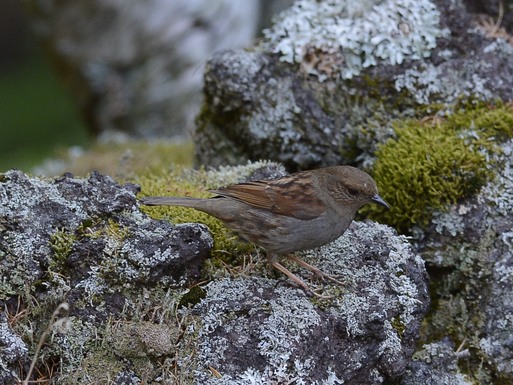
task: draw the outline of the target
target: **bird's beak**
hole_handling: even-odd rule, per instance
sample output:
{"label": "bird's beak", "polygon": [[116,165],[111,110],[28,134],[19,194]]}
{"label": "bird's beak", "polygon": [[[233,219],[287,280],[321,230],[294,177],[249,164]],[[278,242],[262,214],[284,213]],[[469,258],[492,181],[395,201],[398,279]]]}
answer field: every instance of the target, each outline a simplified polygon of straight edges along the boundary
{"label": "bird's beak", "polygon": [[377,194],[370,199],[374,202],[387,208],[388,209],[390,209],[390,206]]}

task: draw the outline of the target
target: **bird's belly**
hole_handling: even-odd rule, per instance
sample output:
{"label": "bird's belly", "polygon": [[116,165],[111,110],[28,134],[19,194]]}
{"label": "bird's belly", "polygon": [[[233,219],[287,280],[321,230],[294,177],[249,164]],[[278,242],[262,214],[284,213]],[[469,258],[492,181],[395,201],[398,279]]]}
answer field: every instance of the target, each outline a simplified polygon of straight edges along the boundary
{"label": "bird's belly", "polygon": [[273,250],[268,250],[281,254],[290,253],[301,250],[307,250],[322,246],[331,242],[340,237],[345,231],[349,225],[341,221],[333,222],[329,222],[325,220],[314,219],[306,220],[299,220],[295,219],[295,223],[290,228],[290,234],[284,234],[284,239],[287,239],[287,242],[282,242]]}
{"label": "bird's belly", "polygon": [[[322,217],[310,219],[300,219],[292,217],[280,215],[269,216],[268,213],[258,210],[252,210],[251,213],[246,212],[240,220],[231,221],[231,223],[225,222],[229,227],[240,235],[245,239],[262,247],[268,252],[280,254],[285,254],[297,251],[310,249],[322,246],[335,240],[343,234],[352,220],[342,220],[340,217],[332,220]],[[248,221],[247,215],[255,216]]]}

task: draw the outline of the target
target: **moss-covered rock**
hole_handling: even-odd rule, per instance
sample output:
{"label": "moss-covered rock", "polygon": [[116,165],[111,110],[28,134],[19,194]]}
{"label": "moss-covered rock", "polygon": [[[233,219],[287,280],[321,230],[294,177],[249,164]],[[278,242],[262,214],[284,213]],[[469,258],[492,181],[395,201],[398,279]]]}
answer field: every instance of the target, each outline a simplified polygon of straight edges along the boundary
{"label": "moss-covered rock", "polygon": [[444,117],[425,120],[412,120],[397,122],[394,127],[395,136],[379,146],[376,155],[377,159],[373,167],[372,173],[383,197],[391,205],[391,210],[387,211],[370,206],[363,209],[367,212],[376,213],[375,218],[386,222],[403,232],[408,232],[414,227],[424,228],[429,224],[434,210],[443,210],[463,199],[473,196],[489,181],[495,177],[493,155],[501,151],[500,141],[513,136],[513,107],[500,103],[495,106],[481,105],[475,106],[469,105],[464,109],[458,109]]}
{"label": "moss-covered rock", "polygon": [[207,65],[205,73],[205,102],[198,117],[195,138],[197,163],[206,165],[241,164],[247,160],[270,159],[284,164],[290,171],[340,164],[349,164],[370,167],[376,158],[375,148],[393,135],[392,123],[397,120],[423,118],[428,110],[450,109],[463,98],[492,103],[495,99],[510,100],[513,96],[513,80],[512,46],[498,34],[488,30],[463,2],[393,0],[358,3],[344,0],[323,3],[313,0],[300,0],[274,20],[275,24],[266,31],[260,44],[252,50],[226,51],[216,53]]}
{"label": "moss-covered rock", "polygon": [[[319,249],[301,253],[302,259],[345,282],[343,286],[311,276],[298,265],[289,267],[312,287],[323,291],[327,297],[312,299],[285,280],[276,279],[254,246],[244,249],[231,241],[221,228],[215,235],[225,247],[219,248],[202,273],[198,273],[212,243],[205,226],[195,223],[171,225],[167,220],[198,221],[193,211],[149,211],[157,220],[140,213],[135,196],[138,187],[130,184],[120,186],[110,178],[96,173],[85,179],[66,176],[53,180],[28,177],[20,172],[4,173],[0,183],[0,213],[1,217],[0,266],[3,280],[0,296],[13,327],[0,326],[4,331],[0,343],[11,341],[17,344],[4,359],[7,369],[0,371],[0,380],[25,377],[34,354],[38,377],[63,385],[93,383],[212,383],[237,384],[242,381],[281,382],[299,379],[308,383],[323,383],[336,377],[348,384],[382,384],[383,379],[398,379],[409,363],[428,301],[425,268],[405,237],[399,236],[389,227],[372,223],[355,223],[338,241]],[[147,194],[178,193],[186,195],[198,192],[199,186],[216,187],[249,179],[271,178],[283,175],[284,171],[280,165],[263,162],[213,171],[177,171],[160,178],[140,177]],[[70,311],[62,315],[53,309],[64,307]]]}
{"label": "moss-covered rock", "polygon": [[[276,163],[264,162],[249,163],[245,166],[233,167],[223,167],[216,171],[208,171],[203,168],[195,171],[191,170],[185,171],[182,167],[177,167],[166,175],[146,173],[136,178],[136,182],[141,186],[143,192],[140,196],[190,196],[200,198],[213,197],[207,190],[255,179],[273,179],[286,174],[284,168]],[[226,261],[255,250],[254,246],[241,240],[233,233],[223,225],[221,221],[205,213],[190,208],[167,206],[143,206],[141,210],[156,219],[165,219],[175,224],[186,223],[200,223],[205,224],[213,235],[214,241],[213,256],[222,257]]]}

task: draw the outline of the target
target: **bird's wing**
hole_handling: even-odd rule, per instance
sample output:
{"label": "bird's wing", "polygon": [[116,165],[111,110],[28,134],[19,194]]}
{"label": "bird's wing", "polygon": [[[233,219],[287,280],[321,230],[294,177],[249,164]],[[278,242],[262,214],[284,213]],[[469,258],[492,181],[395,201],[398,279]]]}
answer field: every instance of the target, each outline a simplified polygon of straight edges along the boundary
{"label": "bird's wing", "polygon": [[296,174],[271,181],[258,181],[238,184],[217,190],[212,190],[211,192],[224,197],[235,199],[252,206],[273,212],[274,213],[294,217],[300,219],[312,219],[321,215],[325,210],[325,204],[318,198],[310,180],[308,180],[309,176]]}

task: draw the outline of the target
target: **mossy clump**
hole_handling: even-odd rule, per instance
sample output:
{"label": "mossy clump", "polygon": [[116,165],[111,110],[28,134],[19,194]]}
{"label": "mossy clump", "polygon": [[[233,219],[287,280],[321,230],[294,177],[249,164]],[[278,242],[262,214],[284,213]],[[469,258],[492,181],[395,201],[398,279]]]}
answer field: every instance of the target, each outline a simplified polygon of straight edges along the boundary
{"label": "mossy clump", "polygon": [[76,240],[76,236],[72,233],[64,229],[60,229],[51,235],[50,240],[50,244],[52,249],[53,255],[50,265],[51,269],[57,272],[62,272],[66,263],[66,259],[67,259],[72,250],[73,245]]}
{"label": "mossy clump", "polygon": [[472,132],[480,144],[487,146],[491,143],[503,142],[513,137],[513,104],[506,104],[499,102],[495,105],[488,105],[480,104],[478,108],[466,110],[447,116],[446,123],[452,130],[465,132],[468,131]]}
{"label": "mossy clump", "polygon": [[394,125],[395,137],[388,140],[377,149],[377,160],[373,168],[373,175],[383,197],[390,205],[391,209],[387,211],[375,206],[367,206],[364,210],[378,220],[386,222],[401,232],[406,233],[415,225],[422,227],[427,225],[434,210],[442,210],[464,198],[476,193],[493,175],[490,163],[490,155],[501,150],[497,143],[513,136],[513,106],[500,104],[494,107],[479,106],[469,111],[463,110],[455,112],[444,119],[402,121]]}

